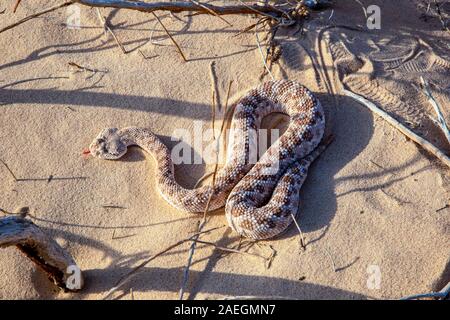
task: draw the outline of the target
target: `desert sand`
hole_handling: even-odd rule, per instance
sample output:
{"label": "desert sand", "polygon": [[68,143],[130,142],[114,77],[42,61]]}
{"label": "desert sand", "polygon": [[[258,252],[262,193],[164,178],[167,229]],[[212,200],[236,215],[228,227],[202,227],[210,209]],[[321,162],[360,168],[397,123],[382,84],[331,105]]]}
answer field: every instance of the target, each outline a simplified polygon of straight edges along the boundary
{"label": "desert sand", "polygon": [[[0,165],[0,208],[10,213],[25,205],[30,208],[30,218],[72,255],[83,271],[86,286],[78,293],[65,293],[58,290],[34,264],[13,247],[0,250],[0,299],[102,299],[119,279],[146,258],[196,231],[201,215],[182,213],[168,204],[155,189],[154,160],[138,148],[132,148],[122,161],[102,161],[81,153],[104,127],[140,126],[150,128],[171,148],[178,142],[171,139],[176,128],[194,129],[195,121],[203,121],[205,129],[209,128],[211,116],[210,64],[214,61],[217,80],[217,97],[223,110],[230,80],[232,101],[261,82],[270,80],[270,74],[260,79],[264,68],[253,30],[233,36],[256,20],[248,16],[225,16],[232,26],[214,16],[159,13],[161,19],[181,47],[188,60],[184,62],[168,37],[151,15],[127,10],[101,9],[128,53],[123,53],[109,33],[105,34],[94,9],[80,5],[81,29],[67,28],[68,12],[65,8],[40,17],[0,34],[0,157],[19,179],[43,179],[16,182],[4,166]],[[435,115],[420,87],[420,76],[426,77],[450,124],[450,65],[449,36],[437,18],[428,16],[422,1],[360,1],[365,7],[376,3],[381,9],[381,30],[367,30],[365,13],[357,1],[338,1],[331,9],[313,13],[300,33],[296,27],[280,29],[276,36],[284,52],[272,69],[274,79],[293,79],[310,88],[326,108],[329,132],[335,136],[333,143],[313,165],[301,193],[302,200],[297,220],[306,240],[306,250],[300,248],[298,231],[293,224],[280,238],[253,244],[243,239],[242,248],[267,257],[276,252],[270,266],[261,258],[245,254],[225,253],[212,247],[199,244],[194,255],[184,298],[190,299],[213,299],[234,296],[265,296],[301,299],[396,299],[408,295],[442,289],[450,280],[450,216],[449,169],[361,104],[342,94],[343,86],[367,98],[449,154],[450,148],[443,135],[428,118]],[[150,263],[112,296],[118,299],[177,299],[190,247],[187,243]],[[1,3],[0,28],[42,9],[36,2],[23,1],[14,15],[11,11],[15,1],[9,0]],[[176,165],[177,180],[184,186],[192,187],[205,172],[212,172],[214,165]],[[240,241],[239,236],[226,226],[201,238],[223,247],[236,248]],[[222,209],[210,214],[207,228],[227,225]],[[284,127],[285,118],[273,115],[264,125]],[[94,70],[82,72],[68,62]],[[361,26],[361,31],[347,29],[343,26]],[[216,126],[224,113],[218,109]],[[380,278],[374,282],[373,275],[379,271]],[[48,0],[48,7],[59,2]]]}

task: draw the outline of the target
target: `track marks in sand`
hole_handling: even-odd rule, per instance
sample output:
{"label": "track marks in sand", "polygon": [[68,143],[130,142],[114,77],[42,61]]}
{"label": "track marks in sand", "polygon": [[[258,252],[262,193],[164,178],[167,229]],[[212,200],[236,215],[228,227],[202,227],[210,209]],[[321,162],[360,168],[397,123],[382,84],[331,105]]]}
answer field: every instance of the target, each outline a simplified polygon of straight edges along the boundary
{"label": "track marks in sand", "polygon": [[[443,150],[450,153],[450,147],[442,132],[433,121],[435,114],[423,92],[419,78],[424,77],[431,85],[432,94],[443,105],[447,105],[450,100],[450,80],[448,76],[450,72],[450,59],[446,51],[436,45],[439,41],[429,40],[425,41],[416,35],[399,34],[372,34],[370,39],[360,31],[334,30],[325,32],[324,37],[331,55],[340,80],[348,89],[370,100],[408,127]],[[447,110],[444,115],[450,123],[450,114]],[[429,43],[433,43],[432,47]]]}
{"label": "track marks in sand", "polygon": [[[366,56],[359,57],[352,53],[341,38],[331,35],[327,39],[332,56],[342,82],[351,90],[366,97],[379,105],[386,111],[413,127],[419,127],[421,122],[425,117],[424,113],[418,108],[411,104],[406,103],[388,89],[380,85],[376,78],[377,71],[373,62]],[[398,63],[397,59],[392,62]]]}

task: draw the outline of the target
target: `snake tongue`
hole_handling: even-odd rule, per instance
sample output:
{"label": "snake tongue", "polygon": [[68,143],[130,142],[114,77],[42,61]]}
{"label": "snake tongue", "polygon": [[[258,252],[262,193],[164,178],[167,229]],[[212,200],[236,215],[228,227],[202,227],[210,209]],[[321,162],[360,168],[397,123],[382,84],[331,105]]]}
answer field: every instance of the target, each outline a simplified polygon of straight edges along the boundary
{"label": "snake tongue", "polygon": [[91,154],[90,150],[88,148],[84,148],[86,149],[83,149],[82,153],[83,155],[87,155]]}

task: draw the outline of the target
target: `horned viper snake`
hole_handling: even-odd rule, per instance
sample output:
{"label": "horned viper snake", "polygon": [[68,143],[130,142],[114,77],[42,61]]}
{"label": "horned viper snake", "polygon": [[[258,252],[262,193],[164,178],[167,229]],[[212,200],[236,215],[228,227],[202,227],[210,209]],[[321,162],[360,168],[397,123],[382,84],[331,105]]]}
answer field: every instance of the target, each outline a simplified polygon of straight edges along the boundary
{"label": "horned viper snake", "polygon": [[[204,212],[210,194],[214,192],[208,209],[213,210],[225,206],[225,213],[230,226],[241,235],[255,239],[266,239],[278,235],[288,227],[297,213],[300,199],[299,191],[307,176],[308,167],[327,145],[319,144],[324,134],[325,124],[325,114],[319,101],[308,89],[296,82],[290,80],[268,81],[257,88],[251,90],[234,105],[235,109],[231,124],[232,143],[228,147],[226,163],[217,173],[214,187],[207,185],[194,189],[183,188],[175,181],[173,164],[170,151],[153,132],[145,128],[129,127],[123,129],[111,128],[104,129],[90,145],[89,150],[92,155],[99,158],[112,160],[117,159],[126,154],[127,146],[136,145],[153,155],[157,163],[156,178],[159,189],[164,198],[176,208],[189,212]],[[250,151],[255,144],[253,132],[259,128],[262,119],[267,115],[274,112],[285,113],[291,118],[286,130],[255,163],[250,160]]]}

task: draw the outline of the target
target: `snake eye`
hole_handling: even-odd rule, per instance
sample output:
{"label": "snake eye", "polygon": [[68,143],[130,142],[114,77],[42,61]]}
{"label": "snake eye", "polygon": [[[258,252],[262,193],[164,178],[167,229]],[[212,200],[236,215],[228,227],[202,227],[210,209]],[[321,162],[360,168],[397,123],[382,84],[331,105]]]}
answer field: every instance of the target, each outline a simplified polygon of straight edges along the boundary
{"label": "snake eye", "polygon": [[97,142],[100,144],[104,143],[106,141],[102,138],[100,138],[96,140],[98,141]]}

